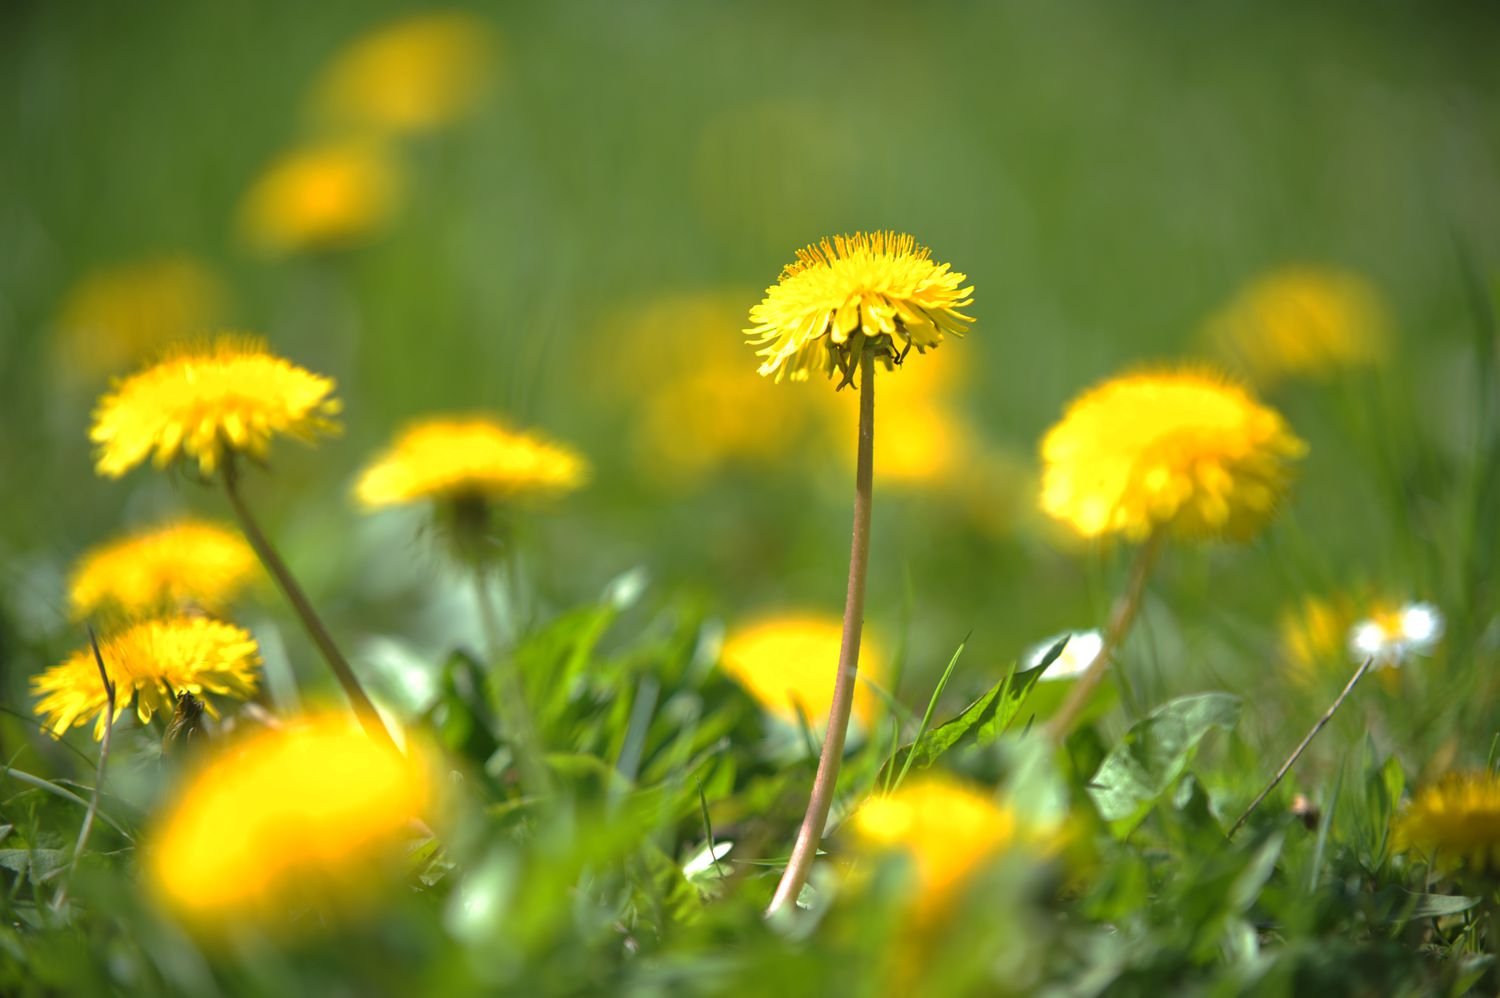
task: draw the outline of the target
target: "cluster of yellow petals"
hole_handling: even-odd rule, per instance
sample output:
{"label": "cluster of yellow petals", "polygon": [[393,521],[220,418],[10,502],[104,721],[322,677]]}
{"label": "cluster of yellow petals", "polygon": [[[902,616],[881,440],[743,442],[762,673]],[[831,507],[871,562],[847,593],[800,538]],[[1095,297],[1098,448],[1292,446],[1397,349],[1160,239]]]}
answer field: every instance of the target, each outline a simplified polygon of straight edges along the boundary
{"label": "cluster of yellow petals", "polygon": [[233,625],[203,617],[180,616],[140,621],[101,642],[100,650],[108,676],[116,688],[115,717],[106,719],[108,700],[91,646],[80,649],[64,661],[31,678],[32,694],[41,698],[35,708],[53,734],[60,736],[70,728],[95,719],[94,738],[101,739],[106,725],[124,713],[134,700],[139,719],[145,724],[159,711],[171,715],[177,694],[186,691],[204,699],[209,714],[218,716],[209,694],[245,699],[255,694],[261,655],[250,632]]}
{"label": "cluster of yellow petals", "polygon": [[1465,866],[1477,872],[1500,870],[1500,776],[1488,771],[1450,774],[1418,793],[1395,822],[1395,842],[1399,849],[1416,849],[1435,854],[1438,862],[1445,865]]}
{"label": "cluster of yellow petals", "polygon": [[357,903],[383,882],[381,863],[392,859],[434,801],[436,785],[427,756],[413,749],[405,757],[367,737],[345,712],[329,712],[295,720],[283,727],[262,729],[215,752],[181,787],[158,821],[144,853],[147,879],[163,906],[204,933],[248,923],[284,930],[309,920],[289,917],[301,903],[315,904],[320,914]]}
{"label": "cluster of yellow petals", "polygon": [[482,415],[432,417],[413,423],[400,432],[389,450],[377,457],[361,474],[355,488],[357,500],[369,509],[422,501],[467,499],[504,500],[553,497],[573,491],[586,481],[590,472],[587,462],[571,449],[532,434],[510,429],[494,418]]}
{"label": "cluster of yellow petals", "polygon": [[395,211],[403,185],[397,161],[381,142],[343,139],[324,141],[292,151],[271,164],[246,194],[240,210],[240,227],[247,242],[264,253],[276,255],[302,251],[338,250],[360,242],[385,224]]}
{"label": "cluster of yellow petals", "polygon": [[217,612],[229,604],[258,571],[257,556],[235,528],[195,519],[183,519],[133,533],[90,550],[77,563],[69,581],[69,599],[74,616],[80,618],[103,612],[138,618],[160,612],[197,608]]}
{"label": "cluster of yellow petals", "polygon": [[[728,635],[721,653],[722,668],[772,715],[794,725],[799,723],[799,710],[813,729],[821,730],[829,715],[842,638],[842,622],[838,617],[806,613],[794,613],[763,618],[735,628]],[[877,700],[868,683],[882,683],[886,674],[885,658],[878,643],[866,630],[861,644],[858,668],[860,679],[854,693],[853,716],[866,726],[874,721]]]}
{"label": "cluster of yellow petals", "polygon": [[269,352],[262,341],[251,337],[221,336],[213,341],[180,346],[154,365],[116,383],[96,407],[90,438],[98,446],[97,471],[107,477],[119,477],[151,456],[158,466],[166,466],[179,457],[196,461],[204,475],[212,475],[230,451],[264,458],[272,438],[281,434],[307,440],[337,431],[338,401],[332,397],[334,383]]}
{"label": "cluster of yellow petals", "polygon": [[1040,448],[1044,465],[1041,500],[1043,510],[1088,538],[1114,533],[1140,541],[1162,526],[1186,537],[1249,538],[1272,516],[1290,481],[1290,462],[1306,450],[1278,413],[1256,401],[1245,389],[1215,374],[1193,370],[1171,370],[1116,377],[1086,392],[1069,406],[1062,420],[1045,435]]}
{"label": "cluster of yellow petals", "polygon": [[851,382],[864,352],[871,352],[889,369],[914,348],[920,353],[939,344],[945,334],[962,335],[973,320],[959,310],[972,303],[972,287],[963,286],[966,276],[932,260],[930,249],[918,245],[912,237],[891,232],[839,236],[801,250],[748,316],[753,326],[744,331],[763,359],[759,373],[803,381],[818,367],[830,377],[837,371]]}

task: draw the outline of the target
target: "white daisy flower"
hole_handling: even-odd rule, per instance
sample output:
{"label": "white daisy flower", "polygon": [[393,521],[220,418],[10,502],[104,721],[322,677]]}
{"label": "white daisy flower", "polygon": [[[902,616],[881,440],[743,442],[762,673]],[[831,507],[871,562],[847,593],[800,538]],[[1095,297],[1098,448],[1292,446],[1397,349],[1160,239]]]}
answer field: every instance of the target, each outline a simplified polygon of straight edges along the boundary
{"label": "white daisy flower", "polygon": [[1065,632],[1051,637],[1030,648],[1025,655],[1025,668],[1030,669],[1039,666],[1048,652],[1058,641],[1067,638],[1067,643],[1059,656],[1040,677],[1042,681],[1074,678],[1086,670],[1098,656],[1103,646],[1103,635],[1098,629],[1078,632]]}
{"label": "white daisy flower", "polygon": [[1376,666],[1398,666],[1411,656],[1430,654],[1444,634],[1444,617],[1432,604],[1415,602],[1406,604],[1394,610],[1377,613],[1352,627],[1349,638],[1350,655],[1358,661],[1373,657]]}

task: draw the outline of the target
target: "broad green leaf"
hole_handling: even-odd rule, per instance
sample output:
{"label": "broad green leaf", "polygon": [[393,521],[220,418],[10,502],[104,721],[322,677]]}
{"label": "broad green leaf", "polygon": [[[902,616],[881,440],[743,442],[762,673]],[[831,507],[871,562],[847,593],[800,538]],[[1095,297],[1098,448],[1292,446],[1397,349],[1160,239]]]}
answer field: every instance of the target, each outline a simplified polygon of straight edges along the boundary
{"label": "broad green leaf", "polygon": [[1424,918],[1435,918],[1459,914],[1472,909],[1480,903],[1481,898],[1464,896],[1410,892],[1397,885],[1391,885],[1375,893],[1372,916],[1376,921],[1387,923],[1401,923]]}

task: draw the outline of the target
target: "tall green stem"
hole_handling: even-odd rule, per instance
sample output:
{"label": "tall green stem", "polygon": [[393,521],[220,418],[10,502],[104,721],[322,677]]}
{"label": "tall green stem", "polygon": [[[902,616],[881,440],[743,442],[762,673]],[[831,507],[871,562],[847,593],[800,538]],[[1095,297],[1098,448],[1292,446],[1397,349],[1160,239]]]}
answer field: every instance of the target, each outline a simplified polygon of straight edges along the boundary
{"label": "tall green stem", "polygon": [[855,690],[864,611],[873,491],[874,384],[875,372],[873,354],[865,350],[861,356],[858,438],[851,552],[841,646],[832,702],[819,762],[807,809],[787,865],[767,910],[768,917],[796,899],[809,874],[821,840],[834,797]]}
{"label": "tall green stem", "polygon": [[473,569],[473,577],[482,625],[488,646],[490,665],[500,684],[500,707],[503,722],[511,739],[523,777],[525,790],[532,794],[544,794],[550,790],[550,776],[544,762],[542,749],[526,696],[522,677],[513,656],[507,654],[491,590],[483,564],[476,564]]}

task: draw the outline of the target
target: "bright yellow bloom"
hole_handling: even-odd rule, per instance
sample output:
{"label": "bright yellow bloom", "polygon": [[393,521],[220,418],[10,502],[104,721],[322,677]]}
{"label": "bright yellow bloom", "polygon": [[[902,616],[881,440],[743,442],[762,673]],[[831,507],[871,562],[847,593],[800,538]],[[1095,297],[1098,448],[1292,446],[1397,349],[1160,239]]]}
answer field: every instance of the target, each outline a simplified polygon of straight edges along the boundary
{"label": "bright yellow bloom", "polygon": [[411,424],[399,433],[391,448],[376,458],[360,475],[355,494],[364,507],[378,508],[427,500],[506,500],[552,497],[576,490],[586,481],[590,470],[585,460],[567,447],[507,427],[487,415],[431,417]]}
{"label": "bright yellow bloom", "polygon": [[215,752],[180,789],[159,820],[145,850],[144,863],[149,884],[162,905],[205,933],[253,921],[265,928],[287,930],[310,919],[297,917],[297,905],[313,902],[323,914],[333,905],[353,906],[398,871],[399,845],[433,802],[436,788],[429,761],[418,751],[405,758],[362,733],[347,714],[329,713],[305,717],[278,729],[262,729]]}
{"label": "bright yellow bloom", "polygon": [[930,249],[918,245],[912,237],[889,232],[836,237],[801,250],[749,316],[753,326],[745,331],[763,359],[759,374],[805,381],[815,367],[831,377],[837,370],[845,383],[852,382],[861,355],[868,350],[890,370],[913,347],[920,353],[941,343],[944,334],[963,335],[972,319],[959,310],[972,303],[972,287],[962,287],[965,276],[931,260]]}
{"label": "bright yellow bloom", "polygon": [[144,259],[92,272],[71,289],[63,302],[57,322],[59,366],[68,376],[115,374],[151,356],[171,342],[210,331],[222,317],[228,295],[218,276],[203,263],[191,258],[176,256]]}
{"label": "bright yellow bloom", "polygon": [[69,586],[70,603],[75,617],[81,618],[103,611],[116,611],[130,617],[195,607],[212,611],[222,610],[257,573],[258,561],[252,549],[234,528],[204,521],[185,519],[137,532],[92,549],[81,558],[73,570]]}
{"label": "bright yellow bloom", "polygon": [[[737,628],[728,635],[721,654],[721,667],[770,713],[792,724],[799,724],[798,707],[814,730],[825,726],[832,704],[833,689],[841,646],[842,622],[838,617],[809,614],[790,614],[765,618]],[[867,683],[882,683],[885,677],[885,659],[879,645],[866,628],[860,649],[859,678],[854,694],[853,715],[866,726],[874,721],[877,700]]]}
{"label": "bright yellow bloom", "polygon": [[[244,699],[255,694],[260,657],[257,644],[249,632],[236,626],[207,618],[180,616],[139,622],[100,643],[100,649],[110,680],[116,687],[115,720],[135,701],[138,718],[145,724],[159,711],[171,716],[177,693],[186,691],[202,698],[209,713],[217,718],[217,709],[205,693]],[[94,718],[96,740],[103,738],[108,702],[91,646],[85,648],[31,679],[32,694],[41,697],[35,708],[53,734],[57,736]]]}
{"label": "bright yellow bloom", "polygon": [[1500,775],[1485,771],[1451,774],[1417,794],[1395,823],[1395,842],[1398,849],[1418,849],[1436,854],[1438,862],[1455,866],[1466,866],[1478,872],[1500,869]]}
{"label": "bright yellow bloom", "polygon": [[213,341],[196,343],[176,349],[158,363],[116,383],[97,405],[90,437],[98,447],[97,472],[116,479],[152,455],[157,466],[166,466],[178,457],[196,460],[205,475],[211,475],[230,451],[265,457],[272,436],[286,435],[305,440],[337,431],[338,401],[331,397],[335,383],[268,352],[263,341],[248,337],[220,336]]}
{"label": "bright yellow bloom", "polygon": [[330,66],[317,89],[315,103],[318,116],[334,125],[401,134],[426,131],[454,120],[469,111],[486,88],[492,74],[496,45],[495,34],[483,20],[462,11],[424,13],[386,24],[362,36],[341,53]]}
{"label": "bright yellow bloom", "polygon": [[1382,360],[1388,351],[1388,321],[1378,290],[1357,273],[1324,267],[1298,266],[1275,271],[1249,285],[1207,323],[1206,336],[1241,365],[1258,384],[1269,384],[1291,377],[1324,377],[1342,368],[1373,364]]}
{"label": "bright yellow bloom", "polygon": [[1078,397],[1042,441],[1043,475],[1041,502],[1043,510],[1089,538],[1114,532],[1139,541],[1161,526],[1185,536],[1248,539],[1272,516],[1290,481],[1290,461],[1304,454],[1305,444],[1293,435],[1280,415],[1255,401],[1245,389],[1213,374],[1186,369],[1129,375],[1112,379]]}
{"label": "bright yellow bloom", "polygon": [[241,207],[241,227],[250,245],[272,256],[300,251],[339,249],[358,243],[386,223],[394,212],[400,195],[401,179],[397,163],[383,147],[376,143],[341,141],[299,149],[274,162],[247,193]]}

